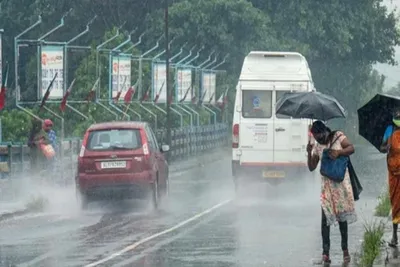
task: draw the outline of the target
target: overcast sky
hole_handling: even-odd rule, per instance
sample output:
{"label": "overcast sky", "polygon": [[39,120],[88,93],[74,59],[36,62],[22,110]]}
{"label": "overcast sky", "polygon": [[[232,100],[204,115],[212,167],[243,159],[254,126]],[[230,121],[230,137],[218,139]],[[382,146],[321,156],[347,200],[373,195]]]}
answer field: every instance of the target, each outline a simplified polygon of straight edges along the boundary
{"label": "overcast sky", "polygon": [[[400,47],[396,47],[396,51],[395,58],[399,63],[399,65],[395,66],[391,66],[386,64],[377,64],[376,67],[377,70],[386,76],[386,80],[385,84],[386,88],[389,88],[397,84],[400,80]],[[397,9],[397,11],[400,10],[400,0],[383,0],[383,1],[388,7],[391,10]]]}

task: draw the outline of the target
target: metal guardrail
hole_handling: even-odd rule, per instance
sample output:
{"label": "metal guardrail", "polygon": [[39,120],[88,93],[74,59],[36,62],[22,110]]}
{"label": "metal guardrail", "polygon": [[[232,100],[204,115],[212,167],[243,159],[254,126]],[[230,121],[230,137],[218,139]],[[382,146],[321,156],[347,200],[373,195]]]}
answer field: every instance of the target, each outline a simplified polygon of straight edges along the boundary
{"label": "metal guardrail", "polygon": [[[191,156],[197,156],[213,149],[217,149],[227,145],[230,137],[227,124],[222,123],[203,126],[188,127],[173,129],[171,134],[172,142],[170,145],[170,151],[167,153],[169,162],[185,159]],[[29,149],[25,144],[19,143],[0,143],[0,179],[5,176],[17,176],[21,174],[29,172],[30,168],[30,160]],[[81,140],[77,139],[71,139],[63,142],[59,147],[58,154],[63,153],[63,162],[58,161],[58,168],[63,172],[74,172],[77,159],[81,146]],[[157,130],[156,135],[160,148],[163,143],[165,132],[164,130]]]}

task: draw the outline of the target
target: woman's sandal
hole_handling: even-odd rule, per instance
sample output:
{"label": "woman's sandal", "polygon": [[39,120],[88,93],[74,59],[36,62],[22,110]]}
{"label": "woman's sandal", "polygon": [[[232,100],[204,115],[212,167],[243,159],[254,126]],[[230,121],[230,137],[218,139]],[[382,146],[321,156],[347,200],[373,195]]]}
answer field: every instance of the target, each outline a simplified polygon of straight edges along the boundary
{"label": "woman's sandal", "polygon": [[331,262],[329,255],[322,255],[322,264],[330,264]]}
{"label": "woman's sandal", "polygon": [[343,262],[346,263],[350,263],[351,259],[351,257],[348,250],[344,250],[343,253]]}

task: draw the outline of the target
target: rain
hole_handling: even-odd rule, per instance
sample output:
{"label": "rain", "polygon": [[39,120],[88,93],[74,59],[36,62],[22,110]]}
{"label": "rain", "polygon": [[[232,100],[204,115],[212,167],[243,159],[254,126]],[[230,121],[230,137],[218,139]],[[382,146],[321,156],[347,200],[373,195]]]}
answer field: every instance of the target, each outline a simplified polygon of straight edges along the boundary
{"label": "rain", "polygon": [[[0,267],[56,266],[221,267],[264,266],[268,267],[349,266],[400,266],[395,222],[399,217],[396,188],[396,131],[400,124],[400,83],[398,71],[400,37],[397,6],[400,2],[375,0],[357,4],[347,1],[285,3],[281,1],[233,0],[192,1],[188,0],[136,1],[123,0],[111,2],[72,1],[61,4],[55,1],[31,0],[18,4],[4,0],[0,5],[0,79],[2,83],[0,91]],[[322,233],[322,214],[328,220],[332,219],[329,250]],[[339,226],[348,217],[348,246],[344,245]],[[343,194],[343,201],[327,189]],[[355,173],[350,171],[349,158]]]}

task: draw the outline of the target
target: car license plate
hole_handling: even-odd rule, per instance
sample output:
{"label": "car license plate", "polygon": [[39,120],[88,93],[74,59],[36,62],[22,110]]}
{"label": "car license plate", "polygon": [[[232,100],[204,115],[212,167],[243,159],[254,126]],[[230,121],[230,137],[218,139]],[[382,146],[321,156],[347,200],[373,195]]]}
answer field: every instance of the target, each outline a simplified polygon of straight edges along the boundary
{"label": "car license plate", "polygon": [[107,161],[105,162],[101,162],[101,168],[104,169],[121,168],[126,168],[126,161]]}
{"label": "car license plate", "polygon": [[284,178],[285,176],[285,172],[281,171],[263,171],[263,177],[266,178]]}

